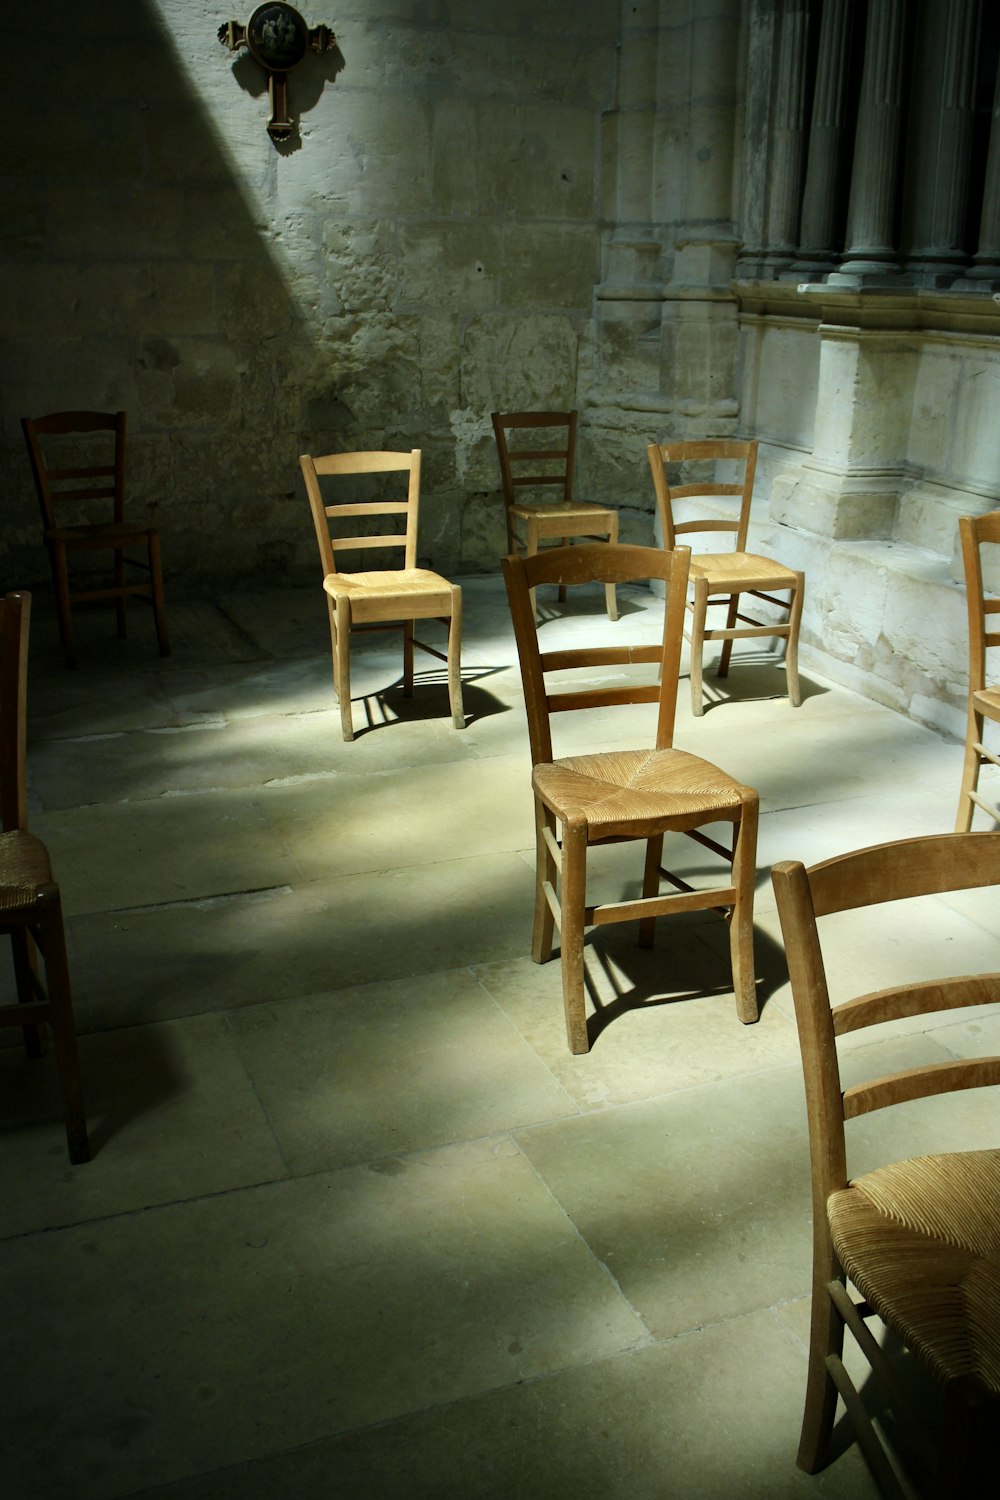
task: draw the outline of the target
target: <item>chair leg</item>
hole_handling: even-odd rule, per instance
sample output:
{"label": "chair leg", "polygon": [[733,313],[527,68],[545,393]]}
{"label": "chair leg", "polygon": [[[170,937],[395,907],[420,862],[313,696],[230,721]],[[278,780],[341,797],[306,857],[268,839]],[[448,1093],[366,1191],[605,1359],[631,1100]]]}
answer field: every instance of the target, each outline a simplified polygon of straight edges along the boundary
{"label": "chair leg", "polygon": [[160,656],[170,656],[171,648],[166,619],[162,579],[158,534],[154,532],[149,537],[149,562],[151,571],[153,612]]}
{"label": "chair leg", "polygon": [[52,543],[50,553],[55,589],[60,633],[67,665],[73,669],[78,665],[72,626],[69,583],[65,550],[60,543]]}
{"label": "chair leg", "polygon": [[979,753],[975,746],[983,742],[984,728],[984,716],[976,712],[970,699],[962,780],[955,828],[955,832],[967,832],[971,830],[975,807],[971,796],[977,789],[981,762]]}
{"label": "chair leg", "polygon": [[343,739],[351,742],[354,737],[351,692],[349,647],[350,643],[350,607],[347,600],[336,600],[336,614],[334,630],[334,675],[340,708]]}
{"label": "chair leg", "polygon": [[[730,662],[734,642],[732,637],[728,636],[723,639],[720,657],[716,672],[716,678],[724,678],[728,676]],[[733,593],[730,597],[727,610],[726,629],[732,629],[736,626],[739,603],[739,595]]]}
{"label": "chair leg", "polygon": [[117,631],[119,638],[125,638],[127,634],[127,623],[126,598],[124,594],[125,582],[125,563],[124,554],[120,549],[116,549],[114,556],[115,587],[119,591],[116,600],[116,611]]}
{"label": "chair leg", "polygon": [[786,647],[786,675],[789,701],[792,706],[798,707],[801,703],[801,694],[798,670],[798,642],[804,599],[805,575],[800,571],[796,576],[797,581],[791,594],[790,603],[789,626]]}
{"label": "chair leg", "polygon": [[546,884],[555,890],[558,872],[556,862],[545,836],[546,828],[554,839],[556,828],[555,816],[546,809],[540,799],[535,797],[536,853],[535,906],[532,945],[532,960],[537,963],[545,963],[551,958],[554,932],[554,916],[545,892]]}
{"label": "chair leg", "polygon": [[[567,589],[565,585],[559,585],[557,592],[558,603],[564,603],[567,598]],[[564,547],[571,544],[573,538],[564,536],[559,539],[559,545]]]}
{"label": "chair leg", "polygon": [[[526,527],[526,536],[524,546],[524,557],[532,557],[537,553],[539,539],[537,522],[529,520]],[[531,605],[534,616],[537,620],[537,607],[536,596],[537,590],[533,589],[530,592]]]}
{"label": "chair leg", "polygon": [[60,1083],[69,1156],[72,1163],[79,1164],[91,1159],[84,1108],[60,895],[58,887],[50,886],[40,898],[42,907],[41,930],[53,1041]]}
{"label": "chair leg", "polygon": [[[646,843],[646,852],[642,894],[644,898],[653,898],[659,893],[662,858],[663,834],[658,834],[648,839]],[[648,948],[654,946],[656,917],[640,918],[639,927],[639,946]]]}
{"label": "chair leg", "polygon": [[[618,620],[619,616],[617,602],[616,587],[615,583],[607,583],[605,587],[607,612],[609,619],[613,622]],[[615,545],[618,541],[618,515],[613,515],[609,523],[608,542]]]}
{"label": "chair leg", "polygon": [[[28,1004],[36,1000],[39,992],[37,962],[33,941],[27,927],[15,926],[10,929],[16,990],[19,1003]],[[23,1026],[22,1033],[26,1052],[29,1057],[40,1057],[43,1052],[44,1029],[42,1023]]]}
{"label": "chair leg", "polygon": [[692,612],[692,624],[690,644],[691,659],[690,676],[692,711],[695,716],[702,716],[704,712],[702,674],[705,630],[708,598],[708,581],[703,578],[695,578],[694,583],[694,596],[691,604]]}
{"label": "chair leg", "polygon": [[827,1458],[836,1410],[838,1394],[837,1388],[830,1374],[827,1360],[843,1358],[844,1325],[827,1291],[827,1284],[840,1276],[839,1266],[827,1264],[825,1259],[814,1268],[807,1384],[802,1426],[796,1461],[799,1467],[809,1473],[815,1473],[822,1468]]}
{"label": "chair leg", "polygon": [[754,951],[753,904],[756,874],[756,853],[759,804],[757,793],[752,793],[744,803],[740,818],[734,829],[733,883],[736,890],[736,901],[729,918],[731,961],[738,1018],[746,1025],[755,1022],[760,1018],[756,989]]}
{"label": "chair leg", "polygon": [[450,704],[453,724],[456,729],[465,728],[465,719],[462,696],[461,660],[462,617],[462,595],[460,587],[456,586],[452,590],[452,610],[448,625],[447,666]]}
{"label": "chair leg", "polygon": [[414,647],[413,643],[414,631],[414,623],[411,619],[402,621],[403,645],[403,681],[404,697],[411,698],[413,694],[414,676]]}
{"label": "chair leg", "polygon": [[586,822],[569,820],[563,824],[560,938],[562,982],[565,1023],[570,1051],[577,1055],[587,1053],[590,1047],[586,1019],[584,973],[584,950],[587,836]]}

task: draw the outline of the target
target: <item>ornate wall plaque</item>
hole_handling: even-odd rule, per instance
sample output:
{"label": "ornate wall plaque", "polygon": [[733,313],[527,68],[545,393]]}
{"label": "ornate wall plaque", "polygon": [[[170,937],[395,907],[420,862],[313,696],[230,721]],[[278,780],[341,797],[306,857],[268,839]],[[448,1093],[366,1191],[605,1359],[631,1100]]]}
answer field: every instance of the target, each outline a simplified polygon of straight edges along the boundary
{"label": "ornate wall plaque", "polygon": [[246,48],[268,75],[270,114],[266,129],[274,141],[284,141],[293,135],[295,126],[288,113],[287,92],[287,75],[289,70],[300,62],[310,48],[320,53],[335,46],[335,35],[325,24],[309,28],[299,12],[282,0],[271,0],[254,9],[245,25],[234,21],[222,24],[218,32],[219,40],[233,52]]}

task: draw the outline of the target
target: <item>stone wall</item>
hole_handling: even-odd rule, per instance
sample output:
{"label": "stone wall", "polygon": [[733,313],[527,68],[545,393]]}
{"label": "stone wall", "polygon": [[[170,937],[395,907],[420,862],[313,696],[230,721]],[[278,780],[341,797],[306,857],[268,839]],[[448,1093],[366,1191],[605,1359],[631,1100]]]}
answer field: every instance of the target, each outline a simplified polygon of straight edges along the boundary
{"label": "stone wall", "polygon": [[[302,13],[335,29],[340,51],[307,58],[290,76],[290,103],[300,131],[285,147],[269,139],[263,73],[245,53],[234,58],[216,39],[220,23],[248,16],[223,0],[134,0],[85,7],[56,0],[39,17],[22,5],[8,19],[8,121],[16,120],[3,160],[0,476],[6,507],[0,554],[6,587],[48,584],[19,418],[61,408],[127,409],[132,509],[160,526],[169,596],[215,588],[314,579],[318,562],[296,460],[302,450],[421,446],[424,453],[421,551],[426,561],[448,572],[489,569],[504,548],[498,472],[488,416],[494,407],[577,405],[599,265],[599,123],[612,95],[619,17],[606,0],[514,0],[354,0]],[[595,457],[585,424],[579,454],[584,482]]]}

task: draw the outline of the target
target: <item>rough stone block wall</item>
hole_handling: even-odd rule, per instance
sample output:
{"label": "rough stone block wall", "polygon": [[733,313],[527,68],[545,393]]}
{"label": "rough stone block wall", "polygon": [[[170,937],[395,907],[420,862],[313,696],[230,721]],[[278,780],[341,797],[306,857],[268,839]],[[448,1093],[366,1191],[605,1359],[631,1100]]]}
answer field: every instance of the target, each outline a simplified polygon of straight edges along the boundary
{"label": "rough stone block wall", "polygon": [[19,417],[72,407],[128,411],[131,510],[160,526],[168,590],[174,597],[213,588],[313,580],[319,565],[296,460],[300,451],[419,446],[424,452],[421,554],[444,572],[492,569],[504,547],[498,473],[488,414],[496,407],[576,405],[598,267],[599,125],[612,83],[618,13],[603,0],[576,0],[569,25],[563,0],[358,0],[302,10],[307,23],[333,26],[340,54],[310,55],[289,77],[290,108],[300,134],[281,149],[269,139],[263,74],[246,53],[234,58],[216,39],[220,23],[246,19],[254,7],[192,0],[137,0],[86,7],[54,0],[40,17],[22,5],[7,18],[9,117],[19,121],[2,159],[4,214],[0,223],[0,470],[5,516],[0,545],[5,587],[48,584]]}

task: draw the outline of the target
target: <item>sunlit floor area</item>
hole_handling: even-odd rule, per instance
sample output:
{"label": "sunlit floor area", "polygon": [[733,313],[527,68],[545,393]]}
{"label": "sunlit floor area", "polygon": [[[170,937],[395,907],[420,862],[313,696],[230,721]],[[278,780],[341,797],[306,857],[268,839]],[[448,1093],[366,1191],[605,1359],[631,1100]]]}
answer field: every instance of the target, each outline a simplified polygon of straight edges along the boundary
{"label": "sunlit floor area", "polygon": [[[587,942],[592,1051],[571,1056],[563,1027],[559,962],[530,962],[534,851],[527,734],[512,633],[499,579],[465,579],[464,731],[451,727],[443,671],[425,657],[413,698],[403,699],[397,638],[369,637],[354,647],[356,741],[344,744],[332,692],[325,604],[318,588],[172,606],[173,656],[157,657],[151,620],[137,606],[124,643],[104,610],[80,617],[80,669],[64,668],[51,606],[36,598],[28,681],[32,829],[47,841],[63,891],[93,1160],[74,1168],[67,1161],[52,1056],[27,1061],[13,1031],[0,1057],[0,1281],[3,1285],[3,1490],[13,1500],[161,1496],[168,1500],[371,1500],[457,1496],[499,1500],[675,1500],[679,1497],[870,1497],[876,1491],[846,1425],[832,1466],[813,1479],[794,1466],[804,1388],[810,1260],[809,1170],[798,1048],[768,870],[779,858],[813,860],[878,840],[953,826],[962,747],[825,681],[803,660],[803,705],[790,707],[780,666],[737,659],[727,684],[705,675],[713,706],[695,719],[682,679],[676,742],[760,789],[756,940],[762,1019],[747,1028],[735,1016],[725,926],[714,913],[659,922],[655,948],[638,949],[634,927],[607,929]],[[999,969],[1000,909],[991,892],[940,900],[849,953],[860,986],[923,970],[931,941],[951,943],[958,969]],[[621,621],[609,623],[599,590],[564,608],[542,598],[544,642],[657,635],[662,608],[644,592],[623,590]],[[914,1125],[903,1152],[996,1143],[994,1099],[976,1090],[948,1100],[926,1145]],[[561,717],[556,752],[653,741],[654,708]],[[944,1022],[908,1035],[916,1058],[1000,1049],[1000,1014],[972,1026]],[[619,846],[591,857],[598,890],[635,892],[643,850]],[[708,856],[685,841],[679,863],[697,879]],[[867,1124],[860,1152],[877,1147],[878,1124]]]}

